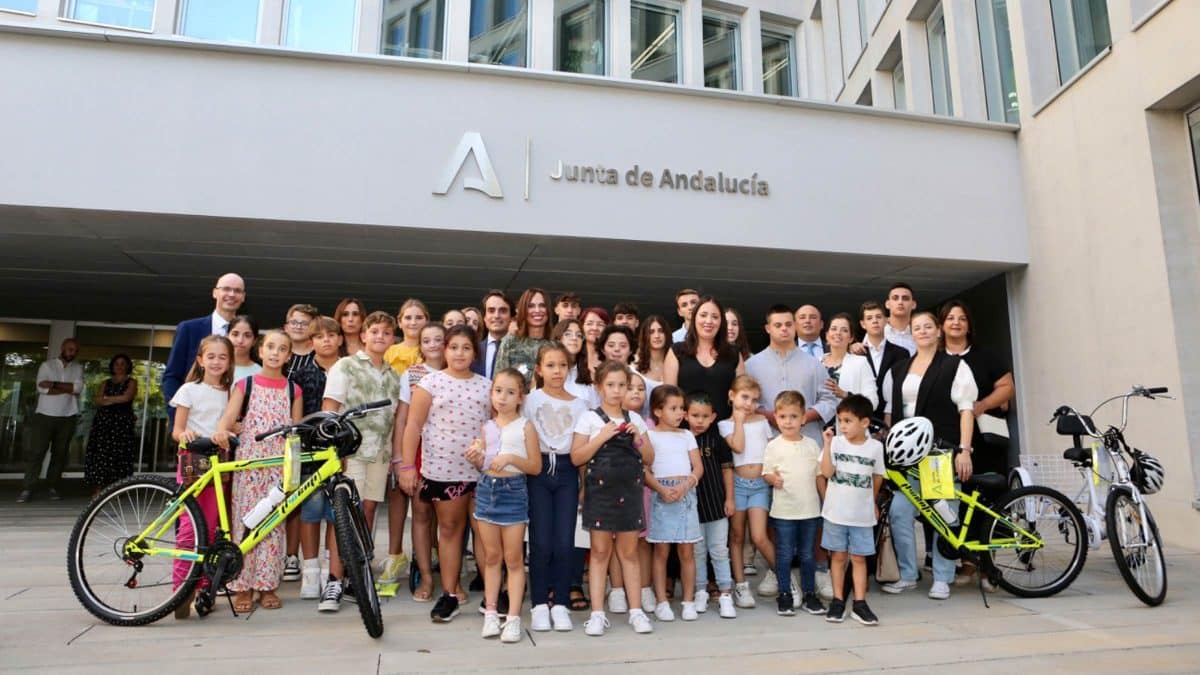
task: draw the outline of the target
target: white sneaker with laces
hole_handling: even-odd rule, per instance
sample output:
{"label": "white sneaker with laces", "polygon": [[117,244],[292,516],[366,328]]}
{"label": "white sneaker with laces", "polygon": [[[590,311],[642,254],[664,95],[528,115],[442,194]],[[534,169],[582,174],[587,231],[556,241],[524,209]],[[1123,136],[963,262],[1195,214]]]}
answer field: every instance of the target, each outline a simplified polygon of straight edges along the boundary
{"label": "white sneaker with laces", "polygon": [[917,588],[917,582],[902,579],[895,582],[881,585],[881,591],[891,594],[898,594]]}
{"label": "white sneaker with laces", "polygon": [[698,614],[696,606],[694,602],[683,602],[680,617],[684,621],[694,621],[698,619]]}
{"label": "white sneaker with laces", "polygon": [[[833,589],[830,572],[826,571],[821,571],[816,573],[815,577],[817,594],[823,599],[828,600],[833,599]],[[802,596],[802,592],[796,596],[798,597]],[[798,586],[794,586],[794,593]]]}
{"label": "white sneaker with laces", "polygon": [[282,581],[297,581],[301,579],[301,570],[299,557],[293,554],[285,556],[285,563],[282,577]]}
{"label": "white sneaker with laces", "polygon": [[703,613],[707,611],[707,606],[709,599],[709,595],[706,590],[697,590],[694,595],[694,608],[697,613]]}
{"label": "white sneaker with laces", "polygon": [[573,631],[573,623],[568,608],[563,605],[555,605],[550,611],[554,631],[565,632]]}
{"label": "white sneaker with laces", "polygon": [[934,581],[928,595],[929,598],[939,600],[944,600],[949,598],[951,593],[949,585],[945,582]]}
{"label": "white sneaker with laces", "polygon": [[552,628],[550,616],[550,608],[545,604],[540,604],[535,606],[531,610],[531,630],[539,632],[550,631]]}
{"label": "white sneaker with laces", "polygon": [[584,629],[587,636],[603,636],[606,630],[611,625],[603,612],[593,612],[589,618],[585,623]]}
{"label": "white sneaker with laces", "polygon": [[498,614],[494,613],[489,613],[485,615],[481,632],[481,637],[486,639],[496,637],[501,634],[501,623]]}
{"label": "white sneaker with laces", "polygon": [[512,616],[507,618],[502,628],[500,637],[501,643],[515,643],[520,642],[522,635],[521,617],[517,616]]}
{"label": "white sneaker with laces", "polygon": [[613,589],[609,592],[608,601],[608,610],[615,614],[623,614],[628,612],[628,605],[624,589]]}
{"label": "white sneaker with laces", "polygon": [[319,612],[336,612],[340,610],[343,594],[343,586],[340,580],[331,580],[326,582],[318,608]]}
{"label": "white sneaker with laces", "polygon": [[641,606],[644,611],[650,611],[652,608],[656,610],[657,602],[657,598],[653,589],[649,587],[644,587],[641,591]]}
{"label": "white sneaker with laces", "polygon": [[755,599],[749,588],[749,582],[742,582],[736,584],[733,592],[734,602],[738,607],[747,608],[754,608],[756,603]]}
{"label": "white sneaker with laces", "polygon": [[720,595],[718,600],[720,617],[729,619],[736,618],[737,614],[733,598],[730,593],[726,592]]}
{"label": "white sneaker with laces", "polygon": [[764,597],[773,597],[777,595],[779,591],[778,581],[774,570],[768,569],[763,579],[760,583],[757,590],[758,595]]}
{"label": "white sneaker with laces", "polygon": [[641,610],[631,610],[628,621],[635,631],[635,632],[641,634],[653,633],[653,626],[648,616]]}
{"label": "white sneaker with laces", "polygon": [[665,602],[658,603],[654,610],[654,615],[658,620],[666,622],[674,621],[675,617],[674,613],[669,603],[664,601]]}
{"label": "white sneaker with laces", "polygon": [[302,583],[300,593],[300,599],[316,599],[320,598],[322,590],[321,578],[322,580],[320,566],[311,566],[303,568],[302,577]]}

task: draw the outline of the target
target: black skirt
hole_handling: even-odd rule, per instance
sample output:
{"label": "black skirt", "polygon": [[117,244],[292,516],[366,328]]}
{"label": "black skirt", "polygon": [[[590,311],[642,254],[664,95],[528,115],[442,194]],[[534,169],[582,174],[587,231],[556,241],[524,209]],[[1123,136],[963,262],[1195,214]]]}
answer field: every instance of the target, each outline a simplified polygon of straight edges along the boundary
{"label": "black skirt", "polygon": [[643,507],[643,484],[644,470],[640,455],[633,446],[631,434],[618,434],[603,445],[588,463],[585,472],[585,488],[582,515],[582,524],[586,529],[610,532],[640,531],[645,529],[645,515]]}

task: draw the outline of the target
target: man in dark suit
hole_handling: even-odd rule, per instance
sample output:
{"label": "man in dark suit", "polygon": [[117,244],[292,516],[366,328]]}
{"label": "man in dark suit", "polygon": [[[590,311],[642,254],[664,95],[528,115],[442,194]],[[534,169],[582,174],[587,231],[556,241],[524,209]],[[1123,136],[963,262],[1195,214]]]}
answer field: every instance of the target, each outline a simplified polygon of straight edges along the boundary
{"label": "man in dark suit", "polygon": [[472,371],[487,378],[492,379],[501,340],[507,335],[512,312],[512,303],[504,292],[493,288],[483,299],[484,314],[483,319],[484,335],[477,345],[477,356],[472,365]]}
{"label": "man in dark suit", "polygon": [[875,376],[879,404],[876,410],[876,417],[882,418],[884,403],[882,388],[885,376],[895,363],[909,359],[910,355],[906,349],[887,340],[884,333],[886,321],[883,307],[877,302],[869,301],[862,304],[860,311],[860,324],[866,334],[857,352],[865,355]]}
{"label": "man in dark suit", "polygon": [[226,335],[231,322],[237,314],[245,299],[245,282],[238,274],[228,273],[218,279],[212,291],[215,307],[212,314],[180,322],[176,329],[172,346],[162,378],[162,391],[166,402],[169,419],[173,421],[174,409],[168,404],[184,382],[195,360],[201,340],[211,334]]}

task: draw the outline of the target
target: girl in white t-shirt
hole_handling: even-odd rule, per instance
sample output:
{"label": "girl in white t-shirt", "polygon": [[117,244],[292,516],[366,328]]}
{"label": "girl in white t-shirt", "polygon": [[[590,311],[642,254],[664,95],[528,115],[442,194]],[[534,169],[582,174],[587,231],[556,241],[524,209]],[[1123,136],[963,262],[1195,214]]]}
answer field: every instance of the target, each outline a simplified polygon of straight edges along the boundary
{"label": "girl in white t-shirt", "polygon": [[666,595],[667,562],[671,546],[677,546],[683,592],[681,619],[694,622],[698,617],[694,602],[696,568],[694,557],[694,544],[702,539],[695,489],[703,470],[695,435],[679,427],[685,415],[683,391],[673,385],[659,385],[651,394],[650,407],[656,427],[648,433],[656,450],[654,462],[647,474],[647,482],[654,493],[652,499],[648,540],[654,546],[653,581],[657,604],[654,615],[661,621],[673,621],[674,615]]}
{"label": "girl in white t-shirt", "polygon": [[[541,463],[537,435],[532,424],[520,414],[519,407],[524,397],[525,375],[513,368],[506,368],[495,374],[489,398],[495,415],[482,426],[482,438],[475,439],[465,457],[481,471],[475,493],[475,512],[484,558],[485,613],[482,638],[501,637],[501,642],[512,643],[519,642],[522,634],[520,615],[521,600],[525,594],[524,541],[528,512],[526,476],[540,473]],[[508,573],[508,613],[502,626],[497,611],[503,563]]]}
{"label": "girl in white t-shirt", "polygon": [[[210,335],[201,341],[195,361],[185,383],[177,391],[169,404],[176,409],[171,437],[181,446],[203,437],[210,437],[217,431],[217,424],[226,407],[233,378],[234,347],[225,336]],[[208,542],[213,541],[219,521],[214,484],[210,485],[195,497],[206,518]],[[178,547],[187,551],[194,543],[195,537],[192,521],[185,515],[180,519],[177,536]],[[178,587],[186,578],[192,564],[175,560],[173,572],[174,585]],[[180,604],[176,612],[176,618],[185,618],[190,614],[191,601]],[[182,482],[182,478],[177,469],[177,481]]]}

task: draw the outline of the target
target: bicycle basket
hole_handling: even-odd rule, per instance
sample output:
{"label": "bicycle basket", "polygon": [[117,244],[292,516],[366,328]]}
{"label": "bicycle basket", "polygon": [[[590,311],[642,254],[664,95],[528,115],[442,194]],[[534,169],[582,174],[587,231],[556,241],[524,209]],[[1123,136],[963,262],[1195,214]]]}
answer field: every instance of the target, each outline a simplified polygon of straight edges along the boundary
{"label": "bicycle basket", "polygon": [[1165,479],[1164,468],[1158,459],[1138,449],[1132,449],[1132,453],[1135,460],[1130,470],[1130,478],[1139,491],[1147,495],[1157,493],[1161,488]]}
{"label": "bicycle basket", "polygon": [[1064,459],[1059,455],[1039,455],[1021,454],[1021,465],[1029,474],[1034,484],[1054,489],[1068,496],[1072,496],[1079,492],[1084,485],[1081,481],[1080,470]]}

